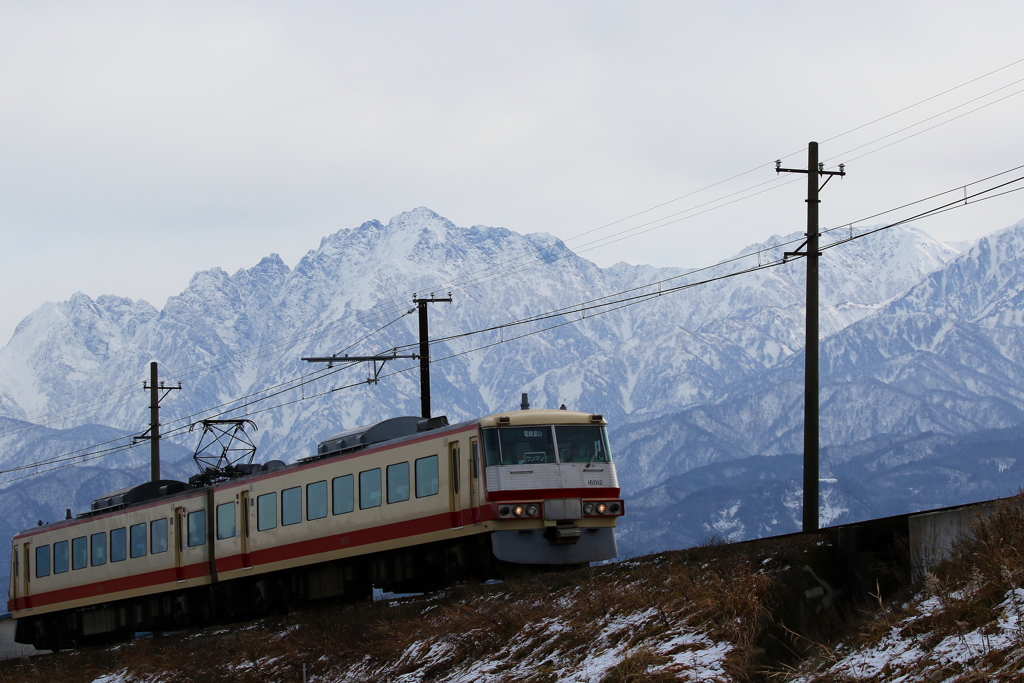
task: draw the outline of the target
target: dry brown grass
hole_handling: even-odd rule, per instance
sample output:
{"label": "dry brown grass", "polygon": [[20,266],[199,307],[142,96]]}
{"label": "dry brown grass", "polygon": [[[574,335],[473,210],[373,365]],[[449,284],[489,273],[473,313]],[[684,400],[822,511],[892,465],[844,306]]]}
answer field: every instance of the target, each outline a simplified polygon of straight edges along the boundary
{"label": "dry brown grass", "polygon": [[1024,554],[1020,551],[1024,544],[1024,495],[1019,495],[1000,501],[990,516],[977,518],[971,525],[969,535],[960,539],[954,546],[952,558],[937,567],[929,587],[941,601],[943,609],[937,616],[945,629],[959,623],[975,628],[991,619],[992,609],[1003,601],[1009,591],[1024,586]]}

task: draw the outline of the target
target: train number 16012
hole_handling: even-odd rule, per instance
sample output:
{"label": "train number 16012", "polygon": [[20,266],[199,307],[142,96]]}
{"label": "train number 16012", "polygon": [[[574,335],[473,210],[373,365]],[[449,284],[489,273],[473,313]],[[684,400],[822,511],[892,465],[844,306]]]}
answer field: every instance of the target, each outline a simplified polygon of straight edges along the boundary
{"label": "train number 16012", "polygon": [[589,479],[587,482],[588,485],[595,486],[603,486],[603,480],[601,479]]}

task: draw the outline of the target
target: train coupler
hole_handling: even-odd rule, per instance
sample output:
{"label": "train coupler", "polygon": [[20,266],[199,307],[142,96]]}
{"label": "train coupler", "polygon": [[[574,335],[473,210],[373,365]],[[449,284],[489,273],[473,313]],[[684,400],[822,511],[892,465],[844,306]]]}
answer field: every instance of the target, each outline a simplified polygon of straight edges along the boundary
{"label": "train coupler", "polygon": [[567,521],[559,521],[556,525],[547,527],[544,535],[550,543],[555,545],[574,544],[578,541],[581,535],[581,530],[575,523]]}

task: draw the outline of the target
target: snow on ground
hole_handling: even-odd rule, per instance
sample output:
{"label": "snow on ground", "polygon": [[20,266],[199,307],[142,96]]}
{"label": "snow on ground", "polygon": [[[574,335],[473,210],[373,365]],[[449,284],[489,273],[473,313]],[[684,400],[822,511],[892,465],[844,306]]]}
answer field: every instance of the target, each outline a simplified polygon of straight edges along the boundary
{"label": "snow on ground", "polygon": [[[344,667],[310,672],[309,683],[339,683],[343,681],[387,681],[395,683],[419,683],[427,680],[438,683],[503,683],[528,679],[539,672],[548,673],[557,683],[600,683],[617,667],[635,673],[645,672],[649,675],[669,674],[679,681],[728,681],[723,662],[734,646],[725,642],[717,642],[699,629],[684,623],[671,624],[668,629],[650,629],[648,625],[665,617],[657,608],[652,608],[608,619],[599,636],[582,646],[560,636],[572,628],[559,619],[547,619],[532,625],[492,655],[452,667],[451,660],[457,657],[459,646],[444,635],[415,641],[397,658],[384,666],[368,657]],[[240,675],[261,671],[275,681],[275,657],[237,662],[231,668]],[[96,678],[91,683],[159,683],[161,677],[143,678],[121,671]],[[293,626],[280,631],[279,637],[285,637],[297,627]]]}
{"label": "snow on ground", "polygon": [[[887,633],[876,642],[866,646],[840,645],[835,651],[835,661],[812,672],[803,674],[791,680],[801,683],[822,680],[885,681],[900,683],[922,680],[947,681],[960,680],[960,674],[984,667],[987,673],[1019,679],[1024,676],[1024,625],[1021,620],[1024,610],[1024,589],[1016,588],[1007,592],[1004,601],[993,611],[994,619],[980,627],[949,634],[943,633],[933,617],[942,611],[942,599],[920,595],[908,606],[910,614],[893,622]],[[954,595],[949,599],[964,599],[970,596]]]}
{"label": "snow on ground", "polygon": [[124,677],[126,672],[119,672],[121,673],[110,674],[102,676],[94,680],[93,683],[128,683],[128,679]]}
{"label": "snow on ground", "polygon": [[421,640],[410,645],[396,661],[383,668],[371,668],[368,661],[360,662],[350,669],[321,675],[316,681],[387,680],[397,683],[417,683],[427,679],[441,683],[493,683],[527,679],[539,672],[549,672],[558,683],[600,683],[614,667],[624,665],[632,656],[641,655],[644,662],[655,661],[659,663],[647,669],[649,674],[672,673],[680,680],[705,681],[725,680],[724,659],[733,647],[727,643],[716,642],[699,631],[683,624],[650,638],[630,638],[650,621],[659,617],[654,608],[610,619],[602,631],[602,636],[583,647],[560,647],[560,634],[568,628],[558,619],[549,619],[533,625],[492,655],[440,673],[446,666],[445,662],[456,650],[456,645],[432,639]]}

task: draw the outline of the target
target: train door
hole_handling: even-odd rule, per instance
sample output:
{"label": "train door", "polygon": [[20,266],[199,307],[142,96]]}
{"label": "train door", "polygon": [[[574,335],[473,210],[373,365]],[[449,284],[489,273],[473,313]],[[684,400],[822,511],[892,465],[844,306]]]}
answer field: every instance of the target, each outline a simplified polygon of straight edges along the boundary
{"label": "train door", "polygon": [[482,523],[479,499],[480,479],[480,469],[478,439],[474,438],[470,438],[470,456],[468,460],[469,500],[470,510],[473,524],[478,524]]}
{"label": "train door", "polygon": [[449,471],[449,495],[451,524],[453,529],[463,528],[462,514],[462,497],[465,487],[461,485],[461,473],[460,450],[458,441],[452,441],[448,443],[449,449],[448,467]]}
{"label": "train door", "polygon": [[29,601],[30,591],[30,541],[23,544],[21,568],[22,581],[21,592],[21,596],[24,600],[24,606],[27,608],[32,606]]}
{"label": "train door", "polygon": [[239,528],[240,550],[243,569],[248,568],[252,568],[250,549],[250,513],[249,490],[242,490],[240,497]]}
{"label": "train door", "polygon": [[206,536],[206,546],[208,549],[208,558],[211,581],[215,583],[219,581],[216,552],[217,544],[216,512],[215,491],[212,486],[207,489],[206,519],[207,523]]}
{"label": "train door", "polygon": [[16,605],[15,609],[21,609],[17,604],[17,600],[20,595],[19,586],[19,566],[17,545],[15,544],[12,550],[11,559],[11,571],[9,579],[9,597]]}
{"label": "train door", "polygon": [[175,570],[176,580],[180,582],[185,580],[183,561],[183,553],[186,541],[185,526],[185,515],[184,508],[176,507],[174,510],[174,516],[172,521],[173,529],[172,535],[174,543],[175,563]]}
{"label": "train door", "polygon": [[9,584],[10,588],[10,599],[15,603],[15,609],[23,609],[29,606],[21,602],[20,600],[28,596],[28,544],[24,544],[24,555],[15,543],[12,554],[12,560],[11,575]]}

